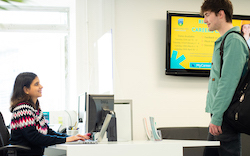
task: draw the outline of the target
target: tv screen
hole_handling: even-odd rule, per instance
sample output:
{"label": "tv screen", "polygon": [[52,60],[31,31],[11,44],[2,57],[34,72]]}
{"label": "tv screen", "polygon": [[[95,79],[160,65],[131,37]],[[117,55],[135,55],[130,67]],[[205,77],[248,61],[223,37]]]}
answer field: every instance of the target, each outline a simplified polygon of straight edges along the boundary
{"label": "tv screen", "polygon": [[[166,49],[166,62],[165,75],[182,75],[205,76],[209,76],[210,68],[211,68],[213,51],[214,47],[214,43],[220,36],[219,31],[209,31],[207,26],[202,16],[199,15],[199,13],[183,12],[167,11]],[[249,27],[250,21],[250,16],[234,15],[233,18],[232,24],[241,28],[244,25]],[[250,32],[250,26],[249,29]]]}

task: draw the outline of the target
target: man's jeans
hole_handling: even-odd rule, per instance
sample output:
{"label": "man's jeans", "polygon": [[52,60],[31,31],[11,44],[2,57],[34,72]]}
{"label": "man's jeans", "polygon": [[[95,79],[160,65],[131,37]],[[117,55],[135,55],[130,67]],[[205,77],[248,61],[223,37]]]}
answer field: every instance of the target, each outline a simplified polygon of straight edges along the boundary
{"label": "man's jeans", "polygon": [[209,133],[208,136],[208,140],[211,141],[220,141],[220,147],[205,147],[203,156],[240,156],[241,154],[241,144],[240,133],[236,132],[225,120],[223,120],[222,127],[222,134],[218,136],[213,136],[213,135]]}

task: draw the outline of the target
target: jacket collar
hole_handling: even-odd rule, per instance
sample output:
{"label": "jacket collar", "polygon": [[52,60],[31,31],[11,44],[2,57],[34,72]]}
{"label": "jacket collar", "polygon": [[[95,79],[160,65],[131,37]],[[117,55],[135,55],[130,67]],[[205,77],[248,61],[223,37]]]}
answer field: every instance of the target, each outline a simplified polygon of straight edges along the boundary
{"label": "jacket collar", "polygon": [[234,27],[227,31],[224,35],[219,37],[215,42],[219,42],[223,40],[223,39],[229,32],[236,31],[240,32],[240,28],[237,26],[235,27]]}

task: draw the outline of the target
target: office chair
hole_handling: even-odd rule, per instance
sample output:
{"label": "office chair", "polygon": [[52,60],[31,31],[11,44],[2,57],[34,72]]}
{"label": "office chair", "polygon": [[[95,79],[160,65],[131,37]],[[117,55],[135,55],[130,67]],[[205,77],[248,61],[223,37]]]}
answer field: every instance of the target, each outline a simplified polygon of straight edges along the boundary
{"label": "office chair", "polygon": [[0,113],[0,156],[16,156],[17,154],[17,150],[28,150],[31,148],[23,146],[19,145],[9,145],[9,142],[10,134],[6,126],[1,112]]}

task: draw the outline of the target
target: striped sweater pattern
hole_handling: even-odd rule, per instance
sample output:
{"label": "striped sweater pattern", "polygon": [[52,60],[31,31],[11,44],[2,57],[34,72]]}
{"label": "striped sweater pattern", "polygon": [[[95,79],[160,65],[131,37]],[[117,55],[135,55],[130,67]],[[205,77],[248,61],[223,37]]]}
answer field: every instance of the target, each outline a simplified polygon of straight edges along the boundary
{"label": "striped sweater pattern", "polygon": [[13,110],[11,120],[11,129],[22,129],[28,127],[35,126],[38,132],[44,134],[45,136],[48,132],[48,128],[45,122],[45,119],[41,110],[36,110],[28,103],[23,102],[23,103],[18,104]]}

